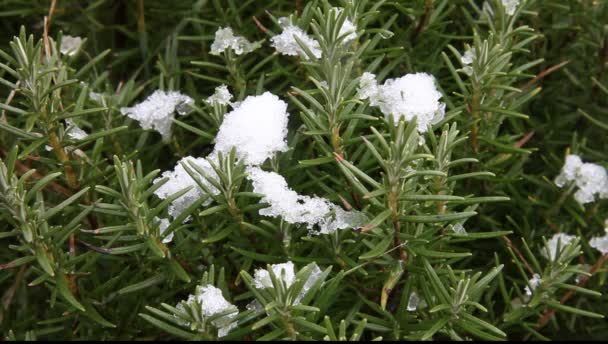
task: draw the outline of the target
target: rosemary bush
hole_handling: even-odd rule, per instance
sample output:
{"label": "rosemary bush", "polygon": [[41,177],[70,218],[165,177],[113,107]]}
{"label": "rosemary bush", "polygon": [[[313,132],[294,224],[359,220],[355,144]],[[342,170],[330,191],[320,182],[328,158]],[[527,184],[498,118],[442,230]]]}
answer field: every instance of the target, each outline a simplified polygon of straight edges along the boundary
{"label": "rosemary bush", "polygon": [[3,339],[128,340],[498,340],[604,339],[608,338],[606,286],[608,167],[608,2],[595,0],[310,0],[45,1],[5,0],[0,1],[2,36],[0,42],[0,320]]}

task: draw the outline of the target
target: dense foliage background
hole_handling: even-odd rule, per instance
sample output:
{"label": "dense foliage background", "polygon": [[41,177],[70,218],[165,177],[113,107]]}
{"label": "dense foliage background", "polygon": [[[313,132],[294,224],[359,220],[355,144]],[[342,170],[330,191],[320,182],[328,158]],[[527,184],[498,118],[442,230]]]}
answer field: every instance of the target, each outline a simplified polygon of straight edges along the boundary
{"label": "dense foliage background", "polygon": [[[0,221],[0,324],[5,339],[214,339],[215,335],[174,323],[161,303],[175,306],[203,282],[217,285],[240,311],[239,327],[225,338],[259,339],[347,337],[367,339],[608,339],[605,256],[588,245],[589,238],[603,235],[607,200],[580,205],[572,196],[572,188],[558,188],[554,183],[568,153],[607,167],[608,159],[608,2],[600,0],[522,0],[514,16],[507,15],[498,1],[490,1],[494,16],[482,11],[482,0],[333,1],[331,5],[344,7],[357,26],[358,41],[318,63],[275,53],[268,40],[281,30],[275,18],[297,13],[298,25],[315,37],[327,37],[336,20],[327,16],[329,6],[323,1],[277,0],[139,0],[55,1],[0,0],[0,74],[0,153],[3,161]],[[152,212],[163,213],[167,205],[150,193],[150,172],[171,170],[182,156],[206,156],[213,148],[218,108],[203,103],[221,83],[227,85],[238,100],[270,90],[289,104],[289,150],[263,165],[283,175],[293,189],[302,194],[321,196],[364,212],[374,226],[325,236],[307,236],[306,228],[258,215],[259,204],[248,181],[240,174],[244,166],[234,163],[236,190],[215,204],[190,210],[191,222],[171,224],[176,237],[166,246],[154,240],[158,235],[134,231],[138,221],[150,221]],[[419,71],[434,75],[446,106],[446,119],[425,136],[428,157],[413,167],[424,172],[397,188],[398,210],[390,208],[391,177],[380,161],[396,167],[397,180],[403,179],[399,138],[412,139],[412,131],[383,120],[378,111],[355,98],[358,77],[365,71],[375,72],[381,80]],[[282,295],[258,296],[247,280],[257,268],[292,260],[300,269],[314,260],[328,275],[313,297],[298,308],[268,306]],[[157,132],[142,130],[136,122],[122,115],[118,109],[141,101],[156,89],[178,90],[196,100],[195,110],[174,124],[171,142],[163,142]],[[216,30],[227,25],[251,41],[262,41],[259,49],[242,56],[209,54]],[[557,261],[547,260],[541,253],[547,239],[559,232],[580,236]],[[47,33],[53,45],[65,35],[87,38],[79,53],[70,57],[44,45],[45,20],[52,11]],[[342,98],[326,100],[313,80],[345,80]],[[484,55],[485,62],[473,65],[473,78],[462,71],[461,56],[470,45]],[[62,119],[72,116],[90,136],[74,143],[63,132]],[[321,107],[365,116],[340,115],[338,122],[309,119]],[[63,158],[44,147],[75,145],[86,157],[69,154]],[[524,290],[535,273],[546,282],[527,300]],[[29,70],[15,72],[23,63],[14,54],[18,41],[23,42]],[[413,290],[429,305],[412,311],[407,308]],[[88,98],[89,91],[106,94],[103,106]],[[256,298],[267,310],[244,310]],[[469,235],[454,235],[452,228],[461,222]],[[574,281],[581,270],[593,275]],[[368,147],[379,149],[380,160]]]}

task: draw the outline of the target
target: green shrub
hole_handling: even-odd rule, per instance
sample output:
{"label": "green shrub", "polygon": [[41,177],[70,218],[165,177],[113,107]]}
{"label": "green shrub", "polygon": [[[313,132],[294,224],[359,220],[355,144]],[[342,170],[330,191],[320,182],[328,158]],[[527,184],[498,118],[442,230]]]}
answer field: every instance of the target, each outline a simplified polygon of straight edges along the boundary
{"label": "green shrub", "polygon": [[0,2],[3,32],[0,48],[0,321],[4,339],[123,340],[487,340],[606,339],[608,303],[602,291],[606,283],[608,163],[608,2],[560,0],[317,0],[41,1],[7,0]]}

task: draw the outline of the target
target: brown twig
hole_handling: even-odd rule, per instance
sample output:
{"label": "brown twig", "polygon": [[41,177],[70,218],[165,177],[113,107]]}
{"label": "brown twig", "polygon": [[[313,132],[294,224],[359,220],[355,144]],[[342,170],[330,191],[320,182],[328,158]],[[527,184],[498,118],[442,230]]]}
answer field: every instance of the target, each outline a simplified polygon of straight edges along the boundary
{"label": "brown twig", "polygon": [[27,265],[23,265],[20,269],[15,278],[13,285],[8,289],[7,289],[2,298],[2,308],[0,311],[0,324],[3,322],[4,312],[8,310],[11,304],[17,289],[18,289],[19,285],[23,279],[24,275]]}
{"label": "brown twig", "polygon": [[410,39],[413,44],[423,31],[427,20],[433,8],[433,1],[431,0],[426,0],[425,2],[425,6],[423,14],[421,15],[417,26],[415,30],[412,34],[410,38]]}
{"label": "brown twig", "polygon": [[[20,85],[20,80],[16,80],[18,81],[15,84],[16,87],[14,89],[13,88],[9,94],[5,103],[7,105],[9,105],[12,101],[15,96]],[[2,110],[2,114],[0,118],[0,122],[7,123],[6,115],[6,111],[4,110]]]}
{"label": "brown twig", "polygon": [[252,16],[252,18],[256,25],[262,32],[266,34],[269,30],[263,25],[262,25],[256,17],[257,16]]}
{"label": "brown twig", "polygon": [[[60,194],[64,195],[66,198],[72,196],[73,193],[67,188],[61,185],[54,181],[51,181],[47,186],[53,191]],[[23,174],[31,169],[30,167],[25,165],[17,160],[15,163],[15,167],[19,175],[23,175]],[[39,180],[45,176],[37,172],[36,172],[31,175],[32,179]],[[7,152],[3,149],[0,148],[0,156],[5,157],[7,156]]]}
{"label": "brown twig", "polygon": [[[608,259],[608,255],[602,255],[598,260],[592,267],[589,273],[592,275],[582,277],[582,279],[577,283],[577,287],[581,287],[587,283],[587,282],[593,275],[603,264]],[[540,318],[536,325],[536,330],[539,330],[545,326],[552,318],[556,311],[555,309],[547,309],[544,313],[543,317]],[[564,304],[566,302],[575,295],[576,291],[574,290],[570,290],[565,294],[564,294],[560,300],[560,304]]]}
{"label": "brown twig", "polygon": [[45,55],[49,58],[50,58],[51,54],[50,46],[48,36],[49,31],[52,18],[53,15],[56,7],[56,0],[52,0],[49,10],[49,12],[48,16],[45,16],[44,19],[43,39],[45,51]]}
{"label": "brown twig", "polygon": [[108,249],[95,246],[83,241],[79,239],[76,239],[77,242],[94,251],[103,254],[111,254],[112,251]]}
{"label": "brown twig", "polygon": [[529,132],[516,142],[514,146],[517,148],[521,148],[522,147],[534,136],[534,132]]}
{"label": "brown twig", "polygon": [[553,66],[542,71],[520,88],[522,92],[550,74],[570,63],[570,60],[566,60],[564,61],[559,63]]}
{"label": "brown twig", "polygon": [[503,241],[504,239],[506,243],[509,248],[513,250],[522,261],[527,269],[531,276],[535,273],[534,271],[529,264],[517,247],[514,246],[510,240],[510,239],[505,236],[503,236]]}
{"label": "brown twig", "polygon": [[[608,58],[608,35],[606,35],[603,40],[603,44],[600,48],[598,55],[599,55],[599,68],[596,79],[601,80],[605,71]],[[592,90],[592,96],[596,96],[599,90],[599,87],[597,83],[594,83]]]}

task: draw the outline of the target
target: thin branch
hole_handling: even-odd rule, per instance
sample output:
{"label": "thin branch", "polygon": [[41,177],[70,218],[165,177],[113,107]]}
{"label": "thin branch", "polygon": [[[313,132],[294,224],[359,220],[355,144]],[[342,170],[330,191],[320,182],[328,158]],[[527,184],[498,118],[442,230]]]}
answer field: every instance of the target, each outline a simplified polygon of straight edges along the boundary
{"label": "thin branch", "polygon": [[252,18],[256,25],[263,33],[267,34],[270,31],[263,25],[262,25],[256,17],[257,16],[252,16]]}
{"label": "thin branch", "polygon": [[423,31],[428,18],[433,8],[433,1],[431,0],[426,0],[425,2],[425,6],[423,14],[421,15],[417,26],[415,30],[412,34],[410,38],[411,42],[414,43]]}
{"label": "thin branch", "polygon": [[[593,275],[603,264],[608,259],[608,255],[602,255],[592,267],[589,272],[591,276],[585,276],[577,283],[577,287],[583,287],[587,282]],[[555,309],[547,309],[544,313],[543,317],[541,317],[535,327],[537,331],[546,326],[556,312]],[[564,294],[560,300],[560,303],[563,304],[575,295],[576,291],[574,290],[570,290],[565,294]]]}
{"label": "thin branch", "polygon": [[514,246],[509,238],[505,236],[503,236],[503,241],[504,239],[506,243],[509,248],[513,250],[522,261],[527,269],[531,276],[533,276],[535,272],[534,271],[529,264],[517,247]]}
{"label": "thin branch", "polygon": [[553,66],[542,71],[538,74],[531,80],[521,87],[519,88],[522,92],[524,91],[545,77],[561,68],[570,63],[570,60],[566,60],[564,61],[559,63]]}
{"label": "thin branch", "polygon": [[16,291],[24,277],[24,275],[27,265],[23,265],[18,272],[12,285],[9,289],[7,289],[2,298],[2,309],[0,309],[0,325],[3,321],[5,312],[7,312],[14,298]]}

